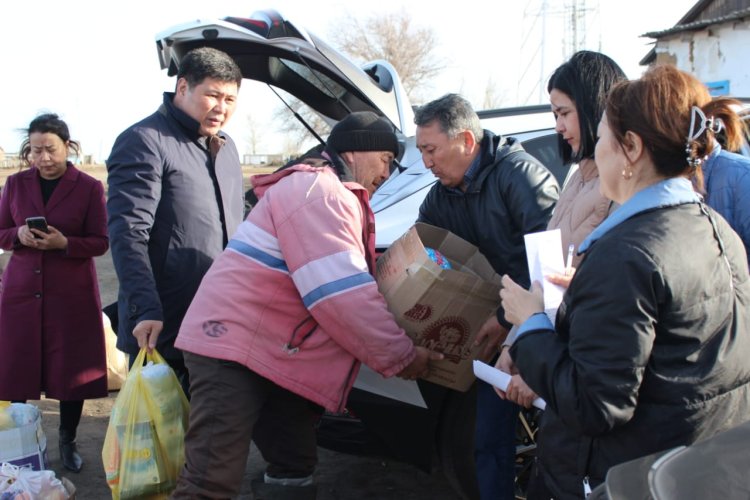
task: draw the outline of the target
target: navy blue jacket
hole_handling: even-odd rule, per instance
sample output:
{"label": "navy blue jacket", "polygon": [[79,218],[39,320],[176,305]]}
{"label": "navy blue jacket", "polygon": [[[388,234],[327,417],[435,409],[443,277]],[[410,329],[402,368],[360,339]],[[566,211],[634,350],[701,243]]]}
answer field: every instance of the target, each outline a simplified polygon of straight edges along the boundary
{"label": "navy blue jacket", "polygon": [[164,357],[178,358],[182,355],[173,346],[183,317],[202,279],[215,257],[219,255],[243,218],[242,173],[237,149],[229,136],[219,133],[226,141],[213,162],[206,145],[206,138],[199,135],[199,123],[173,105],[171,93],[165,93],[164,102],[157,112],[128,128],[117,138],[108,161],[108,228],[111,244],[111,252],[120,285],[118,300],[118,348],[131,354],[138,353],[137,341],[132,334],[135,325],[141,320],[162,320],[164,324],[157,348]]}

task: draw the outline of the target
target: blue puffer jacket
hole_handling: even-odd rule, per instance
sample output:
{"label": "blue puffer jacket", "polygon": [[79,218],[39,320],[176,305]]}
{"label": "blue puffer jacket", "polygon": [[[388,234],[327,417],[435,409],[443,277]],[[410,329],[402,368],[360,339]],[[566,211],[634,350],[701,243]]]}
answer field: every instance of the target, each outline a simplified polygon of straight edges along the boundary
{"label": "blue puffer jacket", "polygon": [[740,236],[747,252],[750,252],[750,158],[723,150],[717,143],[714,150],[703,165],[704,181],[706,193],[706,203],[725,218],[730,225]]}

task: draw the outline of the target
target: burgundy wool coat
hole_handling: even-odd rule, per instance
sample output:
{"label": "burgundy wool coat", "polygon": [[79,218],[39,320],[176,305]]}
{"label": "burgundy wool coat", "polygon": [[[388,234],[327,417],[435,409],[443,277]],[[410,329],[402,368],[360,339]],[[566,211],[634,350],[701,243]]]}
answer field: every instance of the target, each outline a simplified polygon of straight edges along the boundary
{"label": "burgundy wool coat", "polygon": [[[104,192],[101,182],[69,165],[45,206],[42,197],[38,170],[33,167],[10,176],[7,180],[0,199],[0,247],[13,252],[4,272],[0,289],[0,400],[39,399],[41,391],[49,398],[64,400],[79,400],[107,396],[106,359],[100,297],[93,257],[104,254],[108,248]],[[21,245],[17,238],[18,227],[24,225],[27,217],[40,215],[68,238],[68,249],[42,251]]]}

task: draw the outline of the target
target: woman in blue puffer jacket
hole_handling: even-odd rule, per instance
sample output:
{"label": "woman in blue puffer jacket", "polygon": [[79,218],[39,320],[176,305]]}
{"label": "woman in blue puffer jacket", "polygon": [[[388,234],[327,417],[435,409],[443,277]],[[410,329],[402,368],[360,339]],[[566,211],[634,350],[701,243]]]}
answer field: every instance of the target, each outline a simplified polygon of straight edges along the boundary
{"label": "woman in blue puffer jacket", "polygon": [[739,150],[743,140],[742,124],[738,116],[733,114],[722,119],[721,127],[726,149],[716,143],[713,150],[703,162],[704,193],[707,204],[723,216],[741,238],[747,253],[750,253],[750,158],[731,152]]}

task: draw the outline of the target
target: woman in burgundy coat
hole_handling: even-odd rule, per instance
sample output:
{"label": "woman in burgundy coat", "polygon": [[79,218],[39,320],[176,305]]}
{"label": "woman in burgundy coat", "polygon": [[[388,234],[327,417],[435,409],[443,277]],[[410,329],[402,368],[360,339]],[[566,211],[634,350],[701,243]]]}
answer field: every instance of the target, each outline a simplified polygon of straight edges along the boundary
{"label": "woman in burgundy coat", "polygon": [[[27,130],[28,136],[21,148],[21,157],[31,167],[7,178],[0,200],[0,248],[13,251],[3,275],[0,292],[0,400],[16,400],[39,399],[41,391],[48,397],[60,400],[60,455],[65,467],[78,473],[83,463],[76,449],[75,436],[85,398],[107,397],[106,359],[100,297],[93,257],[104,254],[108,248],[105,202],[102,183],[67,162],[68,151],[79,153],[79,143],[71,140],[67,125],[54,114],[45,114],[34,119]],[[28,228],[26,218],[43,215],[48,223],[47,232]]]}

